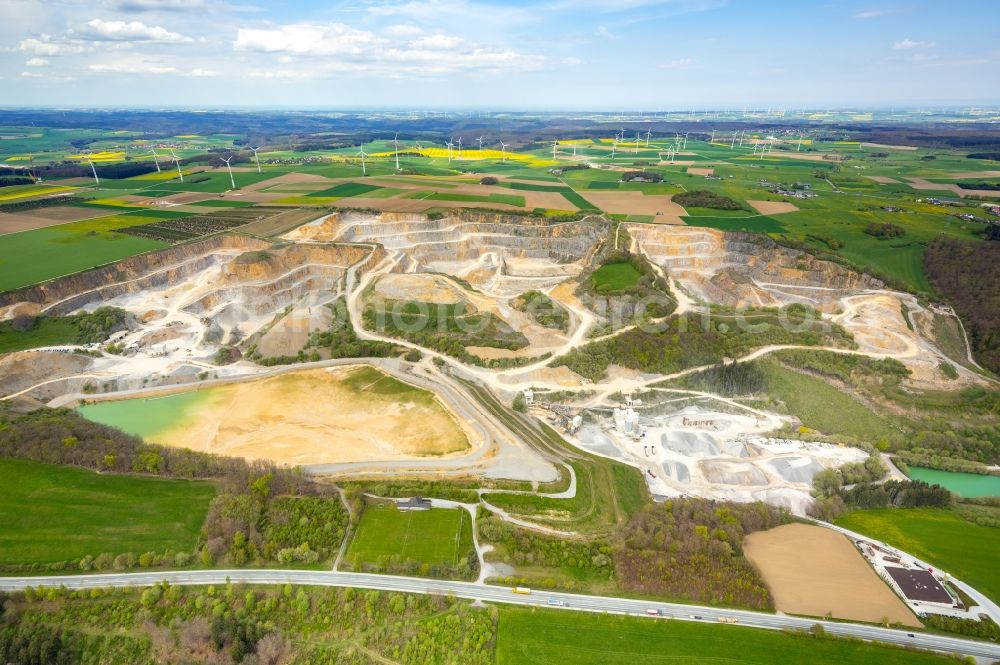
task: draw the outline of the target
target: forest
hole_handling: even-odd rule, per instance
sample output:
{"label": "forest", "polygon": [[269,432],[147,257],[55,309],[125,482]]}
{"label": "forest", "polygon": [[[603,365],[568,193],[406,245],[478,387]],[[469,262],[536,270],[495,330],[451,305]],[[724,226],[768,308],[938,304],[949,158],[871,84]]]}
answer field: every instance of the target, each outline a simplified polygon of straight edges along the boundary
{"label": "forest", "polygon": [[964,325],[975,357],[985,367],[1000,374],[1000,294],[995,287],[1000,281],[1000,243],[965,241],[951,238],[937,237],[929,244],[924,254],[924,269],[935,289],[953,305]]}
{"label": "forest", "polygon": [[739,202],[729,197],[717,194],[707,190],[692,190],[672,196],[673,201],[685,207],[695,207],[724,210],[740,210],[744,208]]}
{"label": "forest", "polygon": [[477,608],[444,596],[409,595],[344,588],[256,587],[231,584],[188,588],[163,583],[140,592],[131,589],[76,591],[54,588],[0,597],[0,662],[23,665],[80,664],[120,665],[195,662],[217,665],[365,665],[376,662],[421,665],[428,663],[492,664],[498,610]]}
{"label": "forest", "polygon": [[626,592],[695,601],[699,603],[731,605],[768,610],[773,605],[769,590],[741,551],[745,534],[774,527],[790,521],[790,515],[783,510],[760,502],[748,504],[722,503],[701,499],[669,499],[665,503],[648,505],[635,514],[616,539],[619,543],[613,555],[616,578],[621,589]]}
{"label": "forest", "polygon": [[[593,342],[572,351],[557,359],[553,366],[564,365],[583,377],[596,381],[603,377],[609,365],[613,364],[641,371],[668,374],[699,365],[716,365],[726,358],[737,358],[758,347],[773,344],[817,345],[823,343],[850,343],[850,339],[841,328],[799,317],[798,307],[794,305],[768,319],[753,318],[754,330],[733,326],[731,318],[690,315],[672,317],[661,324],[656,332],[639,328],[626,331],[608,340]],[[782,315],[788,321],[799,324],[800,330],[794,331],[780,324]]]}

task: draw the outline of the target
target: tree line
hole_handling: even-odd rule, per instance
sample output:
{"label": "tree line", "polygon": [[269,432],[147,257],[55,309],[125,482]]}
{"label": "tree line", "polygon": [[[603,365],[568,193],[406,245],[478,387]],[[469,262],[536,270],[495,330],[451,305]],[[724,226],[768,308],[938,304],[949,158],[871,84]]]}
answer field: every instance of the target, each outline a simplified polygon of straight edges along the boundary
{"label": "tree line", "polygon": [[950,301],[961,318],[967,332],[972,350],[979,362],[992,371],[1000,374],[1000,291],[997,287],[1000,282],[1000,242],[979,242],[939,237],[930,243],[924,253],[923,262],[924,269],[935,289]]}

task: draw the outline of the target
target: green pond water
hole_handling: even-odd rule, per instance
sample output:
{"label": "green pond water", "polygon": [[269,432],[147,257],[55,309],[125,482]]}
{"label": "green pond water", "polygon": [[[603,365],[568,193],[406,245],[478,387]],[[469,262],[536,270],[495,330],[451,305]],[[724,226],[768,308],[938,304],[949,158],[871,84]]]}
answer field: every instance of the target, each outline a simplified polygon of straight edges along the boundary
{"label": "green pond water", "polygon": [[162,432],[187,419],[197,409],[211,400],[213,390],[196,390],[159,397],[130,399],[99,402],[82,406],[77,409],[80,414],[89,420],[118,428],[130,434],[155,442],[156,436]]}
{"label": "green pond water", "polygon": [[1000,496],[1000,476],[991,476],[967,473],[946,471],[911,466],[909,475],[912,479],[926,482],[930,484],[937,484],[963,497]]}

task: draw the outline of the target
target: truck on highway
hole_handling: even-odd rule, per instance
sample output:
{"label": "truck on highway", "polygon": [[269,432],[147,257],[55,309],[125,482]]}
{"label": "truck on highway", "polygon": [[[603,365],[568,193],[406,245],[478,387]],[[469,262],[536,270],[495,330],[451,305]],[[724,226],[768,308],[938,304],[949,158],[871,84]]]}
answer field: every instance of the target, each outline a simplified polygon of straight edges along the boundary
{"label": "truck on highway", "polygon": [[516,594],[527,595],[531,595],[531,589],[526,587],[515,587],[511,590]]}
{"label": "truck on highway", "polygon": [[724,623],[734,624],[738,623],[738,618],[736,617],[718,616],[717,621]]}
{"label": "truck on highway", "polygon": [[660,611],[656,609],[646,609],[646,614],[650,616],[659,617],[660,615]]}
{"label": "truck on highway", "polygon": [[551,598],[547,600],[549,606],[561,606],[559,607],[566,606],[566,602],[560,599]]}

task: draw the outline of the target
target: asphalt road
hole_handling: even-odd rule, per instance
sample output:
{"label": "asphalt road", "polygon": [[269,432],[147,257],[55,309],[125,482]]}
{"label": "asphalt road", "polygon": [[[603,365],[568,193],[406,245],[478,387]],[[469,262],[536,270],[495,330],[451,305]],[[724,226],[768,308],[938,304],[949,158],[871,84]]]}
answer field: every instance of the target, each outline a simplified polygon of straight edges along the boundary
{"label": "asphalt road", "polygon": [[163,581],[180,585],[198,585],[234,583],[261,584],[285,584],[346,587],[413,593],[451,595],[461,598],[511,604],[549,606],[550,599],[564,603],[552,607],[569,611],[603,612],[646,616],[647,609],[657,609],[662,617],[716,623],[719,617],[731,617],[739,620],[736,625],[772,629],[807,629],[818,622],[831,634],[996,660],[1000,658],[1000,645],[918,632],[910,634],[905,631],[858,624],[841,623],[748,611],[649,601],[551,592],[535,590],[529,595],[514,594],[509,588],[463,582],[360,573],[263,569],[251,570],[226,570],[169,571],[34,577],[0,577],[0,590],[11,591],[44,585],[50,587],[62,585],[70,589],[102,587],[147,586]]}

